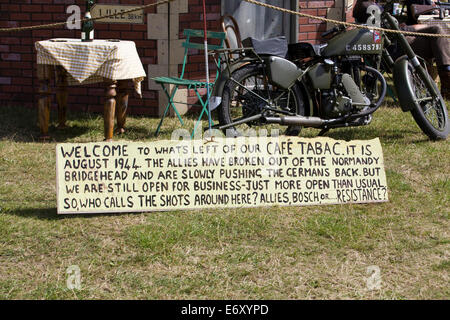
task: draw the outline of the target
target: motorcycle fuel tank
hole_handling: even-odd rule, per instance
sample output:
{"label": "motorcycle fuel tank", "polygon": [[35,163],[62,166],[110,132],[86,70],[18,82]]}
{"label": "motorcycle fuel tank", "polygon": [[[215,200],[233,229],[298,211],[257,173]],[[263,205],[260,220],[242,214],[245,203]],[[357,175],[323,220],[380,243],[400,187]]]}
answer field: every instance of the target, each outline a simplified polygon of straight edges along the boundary
{"label": "motorcycle fuel tank", "polygon": [[321,55],[327,57],[346,55],[381,54],[383,47],[383,40],[381,32],[367,29],[352,29],[339,34],[327,42],[329,44],[322,50]]}
{"label": "motorcycle fuel tank", "polygon": [[275,56],[271,56],[266,58],[266,62],[267,70],[269,74],[269,78],[272,83],[282,88],[287,89],[291,87],[304,73],[302,69],[298,67],[292,62],[280,57]]}

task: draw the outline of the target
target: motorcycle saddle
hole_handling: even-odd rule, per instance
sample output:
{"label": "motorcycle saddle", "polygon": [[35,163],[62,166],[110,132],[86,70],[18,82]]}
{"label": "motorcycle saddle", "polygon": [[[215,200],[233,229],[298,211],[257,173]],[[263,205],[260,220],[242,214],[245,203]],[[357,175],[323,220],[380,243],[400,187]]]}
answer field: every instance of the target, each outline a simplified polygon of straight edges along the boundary
{"label": "motorcycle saddle", "polygon": [[302,42],[298,43],[288,44],[288,54],[290,59],[303,59],[309,57],[316,57],[321,55],[321,50],[327,45],[321,44],[315,45],[305,42]]}
{"label": "motorcycle saddle", "polygon": [[272,55],[281,57],[286,58],[288,51],[288,46],[287,42],[286,37],[282,36],[272,38],[260,40],[250,37],[247,38],[242,41],[243,46],[247,48],[253,48],[255,52],[259,55]]}

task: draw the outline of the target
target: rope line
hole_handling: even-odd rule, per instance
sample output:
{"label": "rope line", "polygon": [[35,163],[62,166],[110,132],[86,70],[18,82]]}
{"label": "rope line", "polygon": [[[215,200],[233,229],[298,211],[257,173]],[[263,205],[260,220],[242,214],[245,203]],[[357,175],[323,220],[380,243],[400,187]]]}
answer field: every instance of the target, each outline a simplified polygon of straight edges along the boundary
{"label": "rope line", "polygon": [[[162,5],[176,0],[163,0],[150,4],[149,4],[136,8],[130,9],[116,13],[94,18],[87,19],[83,19],[75,20],[74,23],[88,21],[94,21],[98,20],[112,17],[133,12],[145,9],[150,7]],[[30,26],[26,27],[6,28],[0,28],[0,32],[15,32],[33,30],[51,28],[59,26],[67,25],[67,22],[59,22],[55,23],[40,25]]]}
{"label": "rope line", "polygon": [[433,34],[407,31],[386,29],[378,27],[371,27],[363,25],[341,21],[316,16],[304,13],[294,11],[269,4],[260,2],[255,0],[243,0],[249,3],[276,10],[286,13],[292,14],[300,16],[332,23],[335,24],[340,24],[345,26],[349,26],[362,29],[366,29],[380,31],[390,33],[399,33],[412,36],[437,37],[441,37],[450,38],[450,34]]}
{"label": "rope line", "polygon": [[[402,34],[412,36],[435,37],[441,37],[450,38],[450,34],[435,34],[396,30],[386,29],[378,27],[373,27],[352,23],[331,19],[294,11],[254,0],[243,0],[249,3],[279,11],[299,16],[337,24],[355,28],[372,30],[384,32]],[[75,20],[74,22],[94,21],[141,10],[151,7],[161,5],[174,1],[176,0],[162,0],[157,2],[132,9],[127,10],[112,14],[94,18]],[[8,28],[0,28],[0,32],[15,32],[33,30],[51,28],[66,25],[68,22],[61,22],[57,23],[24,27]]]}

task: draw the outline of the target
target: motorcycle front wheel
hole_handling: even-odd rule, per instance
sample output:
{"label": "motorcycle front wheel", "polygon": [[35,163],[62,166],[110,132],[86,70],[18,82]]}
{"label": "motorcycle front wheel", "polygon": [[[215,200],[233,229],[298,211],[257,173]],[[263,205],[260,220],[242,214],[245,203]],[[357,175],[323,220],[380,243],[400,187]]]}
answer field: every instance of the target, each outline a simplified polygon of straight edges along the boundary
{"label": "motorcycle front wheel", "polygon": [[432,80],[438,95],[439,96],[433,98],[432,95],[427,88],[419,73],[416,72],[414,68],[411,65],[408,72],[415,96],[417,102],[415,107],[411,111],[412,114],[416,122],[424,133],[432,140],[446,139],[449,133],[449,128],[448,113],[446,105],[439,90]]}
{"label": "motorcycle front wheel", "polygon": [[[238,124],[224,130],[227,136],[242,136],[251,127],[265,124],[261,119],[245,122],[246,119],[257,116],[263,113],[277,113],[266,108],[274,109],[297,114],[304,116],[305,112],[303,96],[299,87],[295,85],[289,89],[283,89],[270,84],[268,79],[265,74],[263,65],[249,64],[235,71],[225,85],[222,97],[222,103],[219,112],[219,117],[220,125],[225,125],[244,121],[244,123]],[[285,134],[290,135],[299,135],[302,126],[290,126],[286,129]]]}

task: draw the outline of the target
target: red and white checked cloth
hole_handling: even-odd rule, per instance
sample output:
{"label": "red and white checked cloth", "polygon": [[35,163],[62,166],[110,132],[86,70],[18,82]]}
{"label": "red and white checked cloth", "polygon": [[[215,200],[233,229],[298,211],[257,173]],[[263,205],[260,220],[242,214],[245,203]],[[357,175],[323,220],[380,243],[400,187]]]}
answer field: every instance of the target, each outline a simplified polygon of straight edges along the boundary
{"label": "red and white checked cloth", "polygon": [[69,75],[68,80],[69,85],[78,85],[103,82],[104,78],[114,80],[119,80],[132,79],[137,93],[141,96],[141,83],[146,75],[133,41],[127,41],[95,40],[91,42],[83,42],[79,39],[67,39],[60,38],[35,42],[35,46],[37,51],[37,64],[58,65],[63,66]]}

